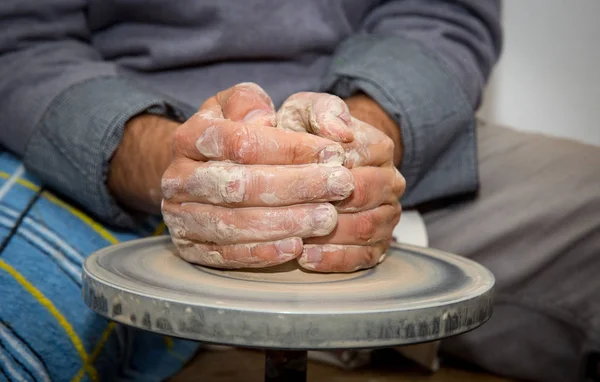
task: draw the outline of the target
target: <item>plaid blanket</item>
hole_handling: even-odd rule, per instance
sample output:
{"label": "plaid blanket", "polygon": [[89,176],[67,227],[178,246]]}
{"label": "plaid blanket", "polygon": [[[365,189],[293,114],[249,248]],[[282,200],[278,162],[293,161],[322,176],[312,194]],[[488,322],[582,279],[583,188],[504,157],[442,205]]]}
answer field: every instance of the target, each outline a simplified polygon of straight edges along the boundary
{"label": "plaid blanket", "polygon": [[34,176],[28,173],[19,160],[7,153],[0,151],[0,381],[162,381],[181,369],[198,348],[197,344],[124,327],[108,321],[88,309],[81,298],[81,266],[86,256],[103,247],[123,241],[163,233],[164,227],[158,219],[146,222],[137,232],[117,231],[99,223],[74,206],[43,188]]}

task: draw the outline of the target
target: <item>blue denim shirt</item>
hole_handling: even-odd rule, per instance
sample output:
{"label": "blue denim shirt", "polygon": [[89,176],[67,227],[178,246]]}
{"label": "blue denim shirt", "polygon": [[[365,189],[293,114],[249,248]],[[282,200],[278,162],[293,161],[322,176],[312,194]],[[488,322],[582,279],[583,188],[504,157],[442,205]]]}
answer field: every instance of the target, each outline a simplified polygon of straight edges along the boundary
{"label": "blue denim shirt", "polygon": [[109,161],[121,138],[125,121],[142,112],[153,112],[182,122],[208,97],[238,82],[254,81],[267,90],[277,106],[288,96],[299,91],[326,91],[345,97],[362,90],[373,98],[399,123],[405,147],[401,170],[408,183],[402,203],[409,206],[478,189],[474,116],[486,79],[501,50],[500,0],[319,0],[295,1],[265,0],[178,0],[58,0],[47,2],[32,0],[3,0],[0,4],[0,143],[23,159],[26,167],[50,188],[72,199],[92,214],[112,224],[132,226],[132,219],[118,207],[105,186]]}

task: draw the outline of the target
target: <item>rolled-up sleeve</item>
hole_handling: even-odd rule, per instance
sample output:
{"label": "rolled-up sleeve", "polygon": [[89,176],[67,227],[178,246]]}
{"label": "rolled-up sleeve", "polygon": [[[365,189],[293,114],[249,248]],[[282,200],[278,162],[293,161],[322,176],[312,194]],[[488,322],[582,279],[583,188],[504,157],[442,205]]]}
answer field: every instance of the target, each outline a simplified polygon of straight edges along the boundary
{"label": "rolled-up sleeve", "polygon": [[323,90],[345,97],[360,92],[366,93],[381,105],[400,126],[404,150],[401,170],[407,181],[407,189],[402,201],[408,207],[438,199],[476,191],[478,187],[478,180],[475,119],[474,112],[480,101],[482,91],[490,71],[499,56],[501,41],[499,1],[486,0],[458,1],[387,1],[373,11],[364,22],[364,30],[341,43],[323,82]]}
{"label": "rolled-up sleeve", "polygon": [[40,177],[45,185],[70,198],[97,217],[112,224],[131,226],[134,220],[119,207],[107,189],[106,184],[110,160],[121,139],[125,123],[132,117],[145,111],[181,121],[191,112],[189,106],[179,104],[153,89],[149,89],[125,76],[117,66],[102,59],[89,43],[90,37],[84,12],[86,0],[58,0],[50,2],[41,2],[34,0],[5,0],[0,3],[0,72],[0,114],[3,120],[0,130],[0,144],[22,157],[26,166]]}

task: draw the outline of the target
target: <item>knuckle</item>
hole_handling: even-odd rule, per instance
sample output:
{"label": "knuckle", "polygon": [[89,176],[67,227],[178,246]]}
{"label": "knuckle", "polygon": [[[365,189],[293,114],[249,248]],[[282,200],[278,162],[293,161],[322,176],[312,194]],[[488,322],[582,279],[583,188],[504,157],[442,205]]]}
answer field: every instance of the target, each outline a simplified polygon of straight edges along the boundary
{"label": "knuckle", "polygon": [[301,148],[296,145],[292,142],[285,140],[280,140],[278,143],[277,156],[279,160],[279,163],[288,163],[293,164],[301,155],[301,151],[300,153]]}
{"label": "knuckle", "polygon": [[240,126],[231,136],[226,149],[229,151],[228,159],[240,164],[255,163],[258,155],[257,150],[257,139],[256,134],[251,131],[247,126]]}
{"label": "knuckle", "polygon": [[[371,246],[363,246],[353,250],[353,256],[347,255],[346,254],[342,270],[346,272],[351,272],[372,267],[375,248]],[[350,249],[346,250],[350,252]]]}
{"label": "knuckle", "polygon": [[223,156],[223,135],[226,133],[221,123],[215,123],[206,126],[198,135],[194,137],[196,140],[194,145],[196,152],[202,155],[207,159],[217,159]]}
{"label": "knuckle", "polygon": [[193,247],[193,242],[187,239],[185,239],[177,237],[173,237],[172,240],[174,244],[179,250],[191,248]]}
{"label": "knuckle", "polygon": [[229,159],[235,162],[240,163],[242,162],[245,155],[247,155],[248,135],[248,131],[247,127],[241,127],[233,133],[231,137],[228,145],[229,153]]}
{"label": "knuckle", "polygon": [[336,252],[336,261],[332,265],[333,270],[336,271],[347,272],[351,271],[356,268],[356,257],[350,255],[350,251],[349,247],[342,247]]}
{"label": "knuckle", "polygon": [[248,101],[253,98],[253,93],[254,93],[252,88],[248,86],[238,84],[233,87],[230,92],[228,97],[225,101],[224,108],[231,104],[240,104]]}
{"label": "knuckle", "polygon": [[394,174],[393,177],[391,192],[396,196],[399,197],[403,195],[405,191],[406,187],[406,181],[405,179],[396,168],[393,168],[392,170]]}
{"label": "knuckle", "polygon": [[198,260],[194,261],[202,265],[207,266],[222,268],[232,268],[232,263],[229,259],[229,254],[227,248],[219,245],[213,244],[196,244],[196,251]]}
{"label": "knuckle", "polygon": [[177,128],[173,134],[172,141],[173,139],[173,149],[176,154],[179,153],[183,154],[187,151],[188,133],[187,129],[182,125]]}
{"label": "knuckle", "polygon": [[365,268],[370,267],[376,264],[377,264],[379,257],[379,251],[377,247],[375,246],[368,246],[364,247],[364,253],[363,264]]}
{"label": "knuckle", "polygon": [[344,122],[349,123],[350,119],[349,109],[346,103],[343,99],[336,95],[326,94],[328,96],[327,100],[331,111],[336,116],[343,120]]}
{"label": "knuckle", "polygon": [[248,192],[248,187],[246,187],[246,179],[248,178],[247,169],[245,166],[238,165],[234,165],[225,170],[225,178],[223,186],[220,189],[222,200],[226,203],[240,203],[247,200]]}
{"label": "knuckle", "polygon": [[385,254],[386,248],[382,248],[381,246],[377,246],[377,247],[373,246],[372,248],[371,246],[371,253],[368,260],[368,267],[373,267],[382,262],[385,256]]}
{"label": "knuckle", "polygon": [[369,201],[368,187],[365,181],[362,177],[355,177],[354,189],[352,195],[352,204],[356,207],[363,207],[367,205]]}
{"label": "knuckle", "polygon": [[400,216],[402,212],[402,206],[399,202],[395,204],[394,207],[395,216]]}
{"label": "knuckle", "polygon": [[326,93],[313,93],[312,98],[313,96],[313,102],[317,108],[321,109],[322,108],[324,112],[328,109],[331,111],[336,111],[343,105],[346,103],[339,97],[335,95]]}
{"label": "knuckle", "polygon": [[390,137],[386,136],[383,139],[382,144],[382,148],[385,154],[386,154],[386,158],[392,158],[394,154],[395,145],[393,140]]}
{"label": "knuckle", "polygon": [[174,166],[170,166],[166,171],[161,180],[161,189],[162,195],[164,199],[169,200],[173,198],[180,191],[182,184],[181,180],[176,176],[177,172]]}
{"label": "knuckle", "polygon": [[219,91],[215,96],[215,98],[218,104],[222,107],[228,102],[228,99],[235,90],[235,89],[237,85],[234,85],[229,88]]}
{"label": "knuckle", "polygon": [[234,233],[238,228],[237,219],[235,215],[226,212],[224,213],[215,211],[213,218],[209,219],[208,223],[211,227],[214,234],[214,242],[221,244],[232,241],[231,240],[235,237]]}
{"label": "knuckle", "polygon": [[264,245],[252,245],[248,246],[244,246],[244,258],[256,259],[261,258],[265,255],[265,252],[268,252],[268,248]]}
{"label": "knuckle", "polygon": [[304,149],[301,146],[292,144],[287,144],[285,145],[284,146],[284,157],[285,163],[297,163],[297,160],[303,156],[302,150]]}
{"label": "knuckle", "polygon": [[298,101],[300,101],[308,99],[313,93],[309,92],[298,92],[288,97],[284,103],[284,105],[288,105],[296,103]]}
{"label": "knuckle", "polygon": [[336,95],[325,93],[324,92],[325,96],[329,97],[330,101],[330,102],[334,102],[339,103],[343,105],[345,105],[345,103],[343,99]]}
{"label": "knuckle", "polygon": [[163,212],[163,216],[164,222],[169,231],[172,238],[183,238],[187,236],[186,231],[183,227],[184,220],[177,211],[172,208],[168,203],[164,203],[162,208]]}
{"label": "knuckle", "polygon": [[406,179],[402,176],[398,170],[396,170],[398,175],[398,190],[397,194],[400,196],[405,193],[406,187]]}
{"label": "knuckle", "polygon": [[283,217],[278,219],[278,227],[281,231],[286,232],[291,236],[300,230],[298,221],[300,220],[296,214],[287,206],[288,210],[287,214],[284,214]]}
{"label": "knuckle", "polygon": [[269,265],[276,260],[278,255],[276,250],[273,244],[261,244],[250,246],[249,251],[249,258],[251,259],[259,265]]}
{"label": "knuckle", "polygon": [[269,107],[271,109],[275,109],[274,105],[270,97],[266,91],[262,87],[255,83],[251,82],[244,82],[246,83],[241,83],[235,86],[233,91],[232,98],[238,98],[237,103],[241,103],[254,104],[259,103]]}
{"label": "knuckle", "polygon": [[[311,111],[313,112],[316,119],[321,122],[325,122],[332,119],[332,117],[340,119],[347,124],[350,122],[350,116],[347,104],[338,96],[325,93],[316,93],[313,97],[313,106]],[[334,122],[337,119],[333,119]]]}
{"label": "knuckle", "polygon": [[220,254],[220,258],[215,257],[222,263],[221,267],[226,268],[239,268],[240,264],[240,259],[246,258],[247,249],[242,246],[236,245],[225,245],[211,244],[213,251]]}
{"label": "knuckle", "polygon": [[191,121],[193,121],[193,123],[212,122],[214,120],[219,118],[219,116],[220,112],[214,107],[208,107],[206,108],[202,108],[199,110],[192,116]]}
{"label": "knuckle", "polygon": [[392,205],[391,218],[392,223],[394,223],[394,227],[399,221],[402,213],[402,208],[400,203],[396,203]]}
{"label": "knuckle", "polygon": [[178,250],[177,254],[188,262],[205,266],[220,268],[236,268],[235,263],[227,259],[227,251],[217,245],[197,242],[179,238],[173,238],[172,240]]}
{"label": "knuckle", "polygon": [[372,211],[367,211],[358,213],[355,219],[355,237],[359,240],[366,242],[371,241],[376,227]]}
{"label": "knuckle", "polygon": [[253,91],[261,95],[263,94],[267,94],[263,88],[257,84],[253,82],[244,82],[234,85],[233,90],[234,93],[237,92]]}
{"label": "knuckle", "polygon": [[180,257],[189,262],[194,263],[203,263],[203,251],[199,251],[196,247],[195,243],[187,239],[175,236],[172,236],[171,239],[174,244],[178,250],[177,253]]}
{"label": "knuckle", "polygon": [[173,216],[172,211],[172,203],[171,203],[167,201],[163,201],[161,204],[161,210],[164,216],[163,217],[164,223],[168,228],[171,224],[171,217]]}

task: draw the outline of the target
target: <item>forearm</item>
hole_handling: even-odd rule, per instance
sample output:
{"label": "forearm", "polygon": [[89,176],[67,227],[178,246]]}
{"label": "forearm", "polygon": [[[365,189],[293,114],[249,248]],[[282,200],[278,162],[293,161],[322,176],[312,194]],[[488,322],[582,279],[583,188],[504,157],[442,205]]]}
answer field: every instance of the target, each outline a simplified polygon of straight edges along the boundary
{"label": "forearm", "polygon": [[394,142],[394,163],[398,168],[402,163],[403,146],[400,128],[387,112],[376,102],[365,94],[357,94],[344,99],[352,116],[380,130],[390,137]]}
{"label": "forearm", "polygon": [[[15,5],[0,6],[0,30],[10,29],[11,33],[0,35],[0,113],[3,117],[3,126],[0,130],[0,144],[21,157],[25,165],[47,188],[64,196],[86,212],[104,223],[124,227],[134,227],[138,222],[120,207],[146,212],[158,212],[160,175],[164,155],[129,156],[131,160],[122,160],[123,152],[136,151],[144,155],[149,141],[163,142],[166,135],[143,139],[141,143],[123,136],[126,122],[134,116],[146,113],[164,116],[177,121],[184,121],[195,109],[171,99],[159,91],[123,74],[118,65],[105,59],[89,41],[90,31],[87,25],[85,1],[59,0],[41,3],[31,0],[27,0]],[[129,149],[114,153],[121,143]],[[111,172],[111,190],[106,186]],[[116,166],[111,168],[111,158]]]}
{"label": "forearm", "polygon": [[111,161],[107,184],[111,193],[124,208],[146,213],[160,213],[161,193],[161,178],[172,158],[172,136],[179,123],[175,122],[163,117],[148,114],[144,114],[131,119],[125,126],[124,135]]}

